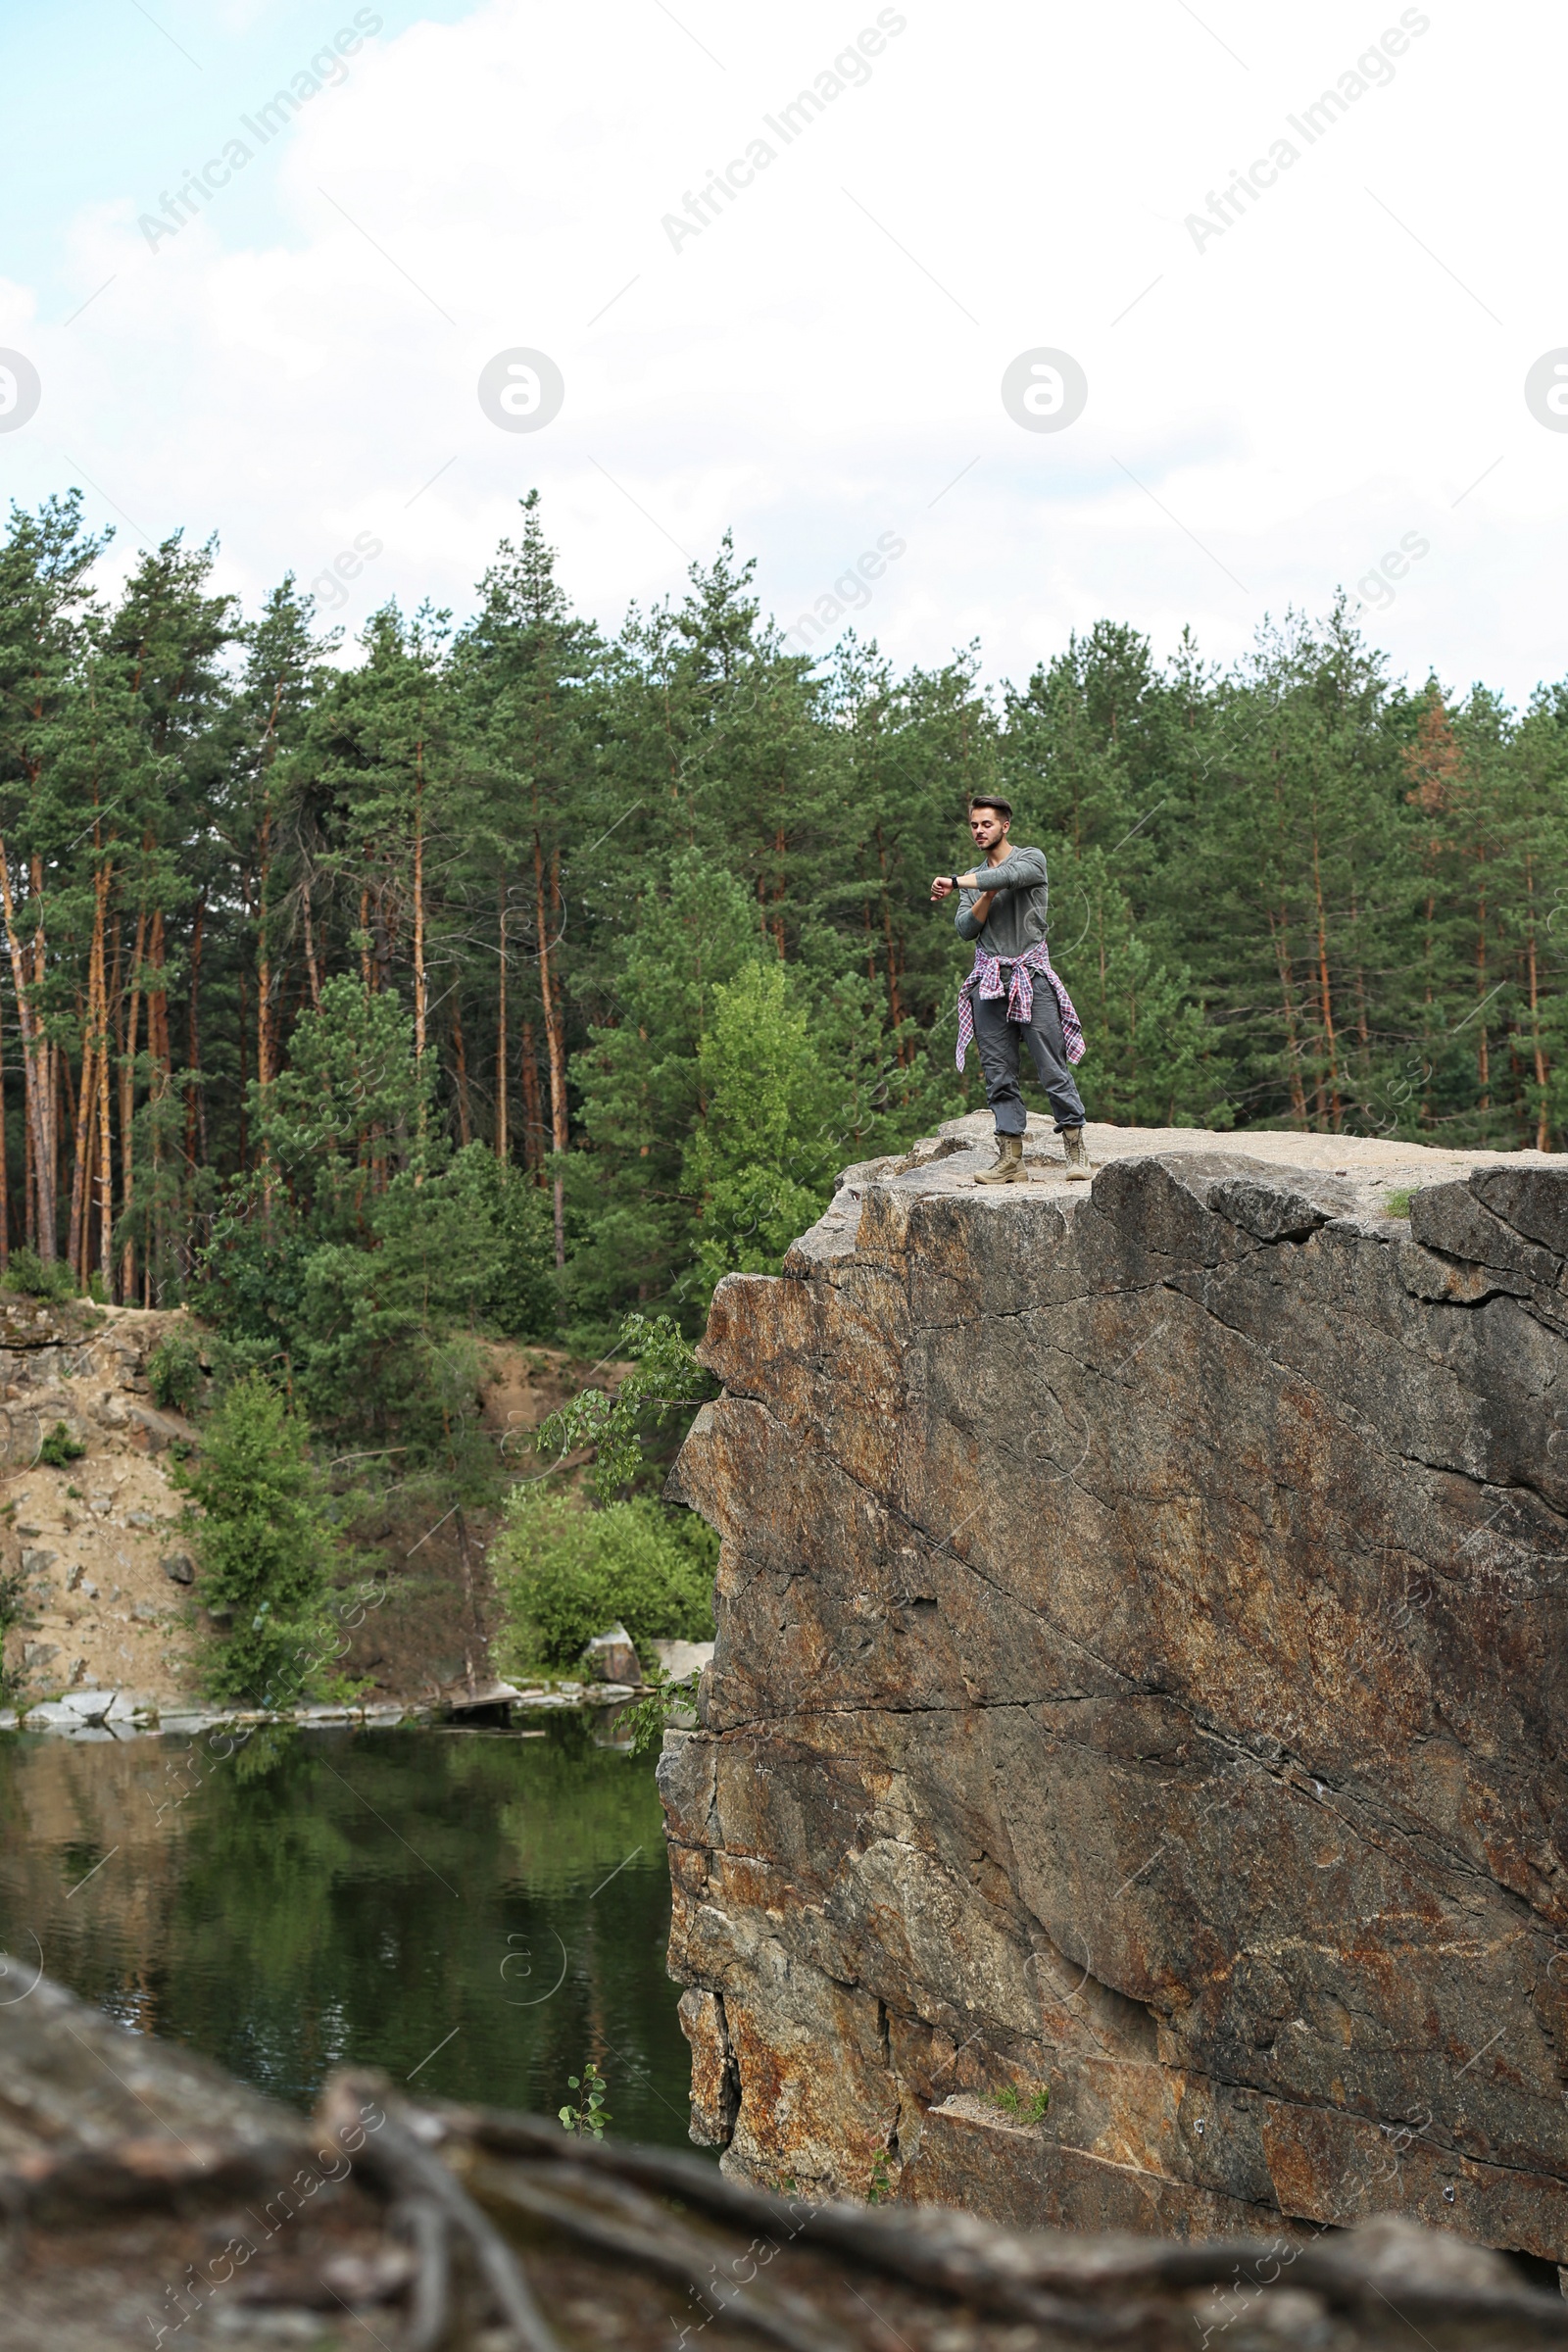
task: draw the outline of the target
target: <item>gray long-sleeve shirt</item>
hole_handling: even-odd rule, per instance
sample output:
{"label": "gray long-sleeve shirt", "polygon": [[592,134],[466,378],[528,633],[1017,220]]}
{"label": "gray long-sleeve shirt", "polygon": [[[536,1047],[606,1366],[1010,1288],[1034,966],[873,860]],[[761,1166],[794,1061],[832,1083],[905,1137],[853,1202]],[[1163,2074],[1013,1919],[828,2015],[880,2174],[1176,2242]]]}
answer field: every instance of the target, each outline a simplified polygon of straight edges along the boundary
{"label": "gray long-sleeve shirt", "polygon": [[980,942],[987,956],[1016,958],[1047,936],[1049,890],[1045,853],[1036,848],[1012,848],[1008,856],[997,866],[979,866],[973,869],[984,876],[983,890],[999,893],[988,918],[977,922],[971,909],[982,891],[961,889],[955,922],[960,938]]}

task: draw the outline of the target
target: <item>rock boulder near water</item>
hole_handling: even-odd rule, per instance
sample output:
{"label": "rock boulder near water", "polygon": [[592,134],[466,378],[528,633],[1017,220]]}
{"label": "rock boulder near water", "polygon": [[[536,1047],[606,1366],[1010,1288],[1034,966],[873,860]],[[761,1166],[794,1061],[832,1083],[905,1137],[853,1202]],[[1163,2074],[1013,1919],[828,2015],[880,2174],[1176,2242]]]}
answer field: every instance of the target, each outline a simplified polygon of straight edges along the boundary
{"label": "rock boulder near water", "polygon": [[716,1647],[693,1732],[669,1734],[662,1766],[675,1895],[670,1953],[693,2055],[694,2136],[726,2146],[725,2168],[755,2181],[965,2206],[997,2222],[1195,2234],[1271,2230],[1306,2236],[1389,2211],[1555,2264],[1568,2256],[1568,1168],[1535,1153],[1463,1155],[1343,1138],[1091,1131],[1095,1183],[1069,1189],[1052,1138],[1031,1121],[1028,1188],[975,1190],[988,1121],[967,1120],[897,1160],[850,1170],[824,1218],[791,1250],[782,1278],[731,1277],[716,1292],[704,1352],[724,1390],[696,1419],[671,1484],[721,1531]]}

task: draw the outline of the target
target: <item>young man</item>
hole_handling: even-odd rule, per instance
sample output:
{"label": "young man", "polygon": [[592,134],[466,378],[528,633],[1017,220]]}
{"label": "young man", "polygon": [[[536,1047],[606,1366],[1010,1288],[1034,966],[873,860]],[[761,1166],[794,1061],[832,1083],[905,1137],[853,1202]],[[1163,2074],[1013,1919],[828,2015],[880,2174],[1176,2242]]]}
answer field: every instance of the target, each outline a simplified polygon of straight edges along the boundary
{"label": "young man", "polygon": [[974,1180],[986,1185],[1027,1182],[1022,1152],[1026,1116],[1019,1081],[1019,1043],[1027,1041],[1037,1076],[1046,1092],[1065,1150],[1068,1180],[1086,1181],[1093,1174],[1083,1133],[1085,1112],[1069,1067],[1084,1056],[1084,1037],[1066,989],[1051,965],[1047,947],[1048,876],[1045,856],[1038,848],[1012,848],[1007,838],[1013,813],[1007,801],[989,796],[970,800],[968,826],[983,862],[967,873],[934,877],[930,892],[934,904],[956,891],[960,899],[955,926],[962,938],[976,942],[974,968],[960,990],[957,1066],[961,1072],[970,1038],[977,1043],[998,1143],[997,1163]]}

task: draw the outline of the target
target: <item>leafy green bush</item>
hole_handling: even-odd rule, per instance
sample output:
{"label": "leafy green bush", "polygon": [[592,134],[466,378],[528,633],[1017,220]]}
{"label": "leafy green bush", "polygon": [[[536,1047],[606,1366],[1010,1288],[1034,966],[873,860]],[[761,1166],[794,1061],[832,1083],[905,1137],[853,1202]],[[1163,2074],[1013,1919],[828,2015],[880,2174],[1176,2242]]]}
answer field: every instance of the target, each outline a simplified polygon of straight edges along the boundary
{"label": "leafy green bush", "polygon": [[718,1539],[694,1515],[640,1496],[596,1510],[536,1481],[514,1490],[492,1556],[508,1618],[500,1653],[508,1671],[571,1666],[588,1641],[619,1619],[639,1650],[660,1638],[711,1639],[713,1632],[711,1592]]}
{"label": "leafy green bush", "polygon": [[8,1268],[4,1280],[4,1287],[17,1293],[57,1302],[73,1299],[79,1294],[70,1266],[60,1261],[46,1261],[29,1248],[23,1246],[10,1250]]}
{"label": "leafy green bush", "polygon": [[152,1352],[147,1360],[147,1377],[154,1401],[160,1408],[187,1413],[201,1393],[202,1367],[198,1348],[186,1334],[170,1331]]}
{"label": "leafy green bush", "polygon": [[639,1758],[660,1753],[665,1731],[671,1727],[690,1728],[697,1723],[696,1702],[700,1676],[694,1672],[678,1680],[664,1680],[647,1696],[630,1705],[621,1719],[621,1730],[629,1730],[631,1754]]}
{"label": "leafy green bush", "polygon": [[327,1620],[326,1599],[332,1544],[325,1512],[322,1477],[306,1450],[301,1426],[267,1381],[253,1373],[230,1387],[208,1426],[196,1464],[175,1474],[203,1514],[189,1513],[186,1525],[200,1570],[197,1596],[212,1614],[229,1619],[229,1629],[208,1660],[208,1684],[215,1698],[283,1708],[308,1691],[326,1689],[335,1641]]}
{"label": "leafy green bush", "polygon": [[73,1437],[67,1423],[58,1419],[42,1440],[39,1449],[39,1462],[52,1467],[63,1468],[87,1454],[87,1446]]}

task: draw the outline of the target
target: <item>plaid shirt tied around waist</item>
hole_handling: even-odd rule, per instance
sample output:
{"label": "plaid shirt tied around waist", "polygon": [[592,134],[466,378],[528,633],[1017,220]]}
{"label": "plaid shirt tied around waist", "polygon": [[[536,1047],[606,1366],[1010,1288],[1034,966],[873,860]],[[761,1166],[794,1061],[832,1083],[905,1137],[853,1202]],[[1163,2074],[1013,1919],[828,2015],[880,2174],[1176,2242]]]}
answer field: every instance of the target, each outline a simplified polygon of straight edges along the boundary
{"label": "plaid shirt tied around waist", "polygon": [[1026,1026],[1032,1021],[1035,979],[1044,979],[1054,991],[1060,1016],[1067,1063],[1076,1065],[1087,1052],[1082,1027],[1065,986],[1052,965],[1045,941],[1040,941],[1016,958],[988,956],[977,944],[974,967],[959,989],[956,1068],[962,1072],[968,1047],[975,1039],[973,999],[1007,999],[1006,1019]]}

